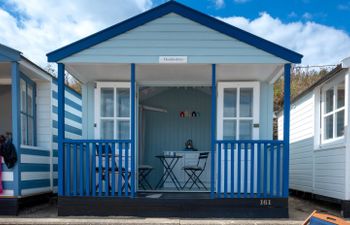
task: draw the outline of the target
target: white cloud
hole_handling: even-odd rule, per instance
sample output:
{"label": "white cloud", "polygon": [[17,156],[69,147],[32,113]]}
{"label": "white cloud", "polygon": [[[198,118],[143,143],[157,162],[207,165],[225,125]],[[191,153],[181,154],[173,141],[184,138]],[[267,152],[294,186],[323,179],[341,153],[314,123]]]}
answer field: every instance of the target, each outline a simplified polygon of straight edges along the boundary
{"label": "white cloud", "polygon": [[217,9],[224,7],[225,3],[225,1],[223,0],[215,0],[215,4],[216,8],[219,8]]}
{"label": "white cloud", "polygon": [[152,0],[130,0],[126,3],[122,0],[87,1],[85,0],[59,0],[61,1],[49,0],[44,1],[38,0],[9,0],[6,4],[7,8],[11,8],[11,11],[18,15],[25,15],[20,20],[0,7],[0,43],[4,44],[19,50],[30,59],[42,66],[46,66],[46,53],[56,49],[95,32],[141,12],[152,6]]}
{"label": "white cloud", "polygon": [[311,22],[298,22],[284,23],[277,18],[273,18],[269,14],[264,12],[258,18],[251,20],[241,17],[218,18],[224,21],[247,31],[288,48],[300,53],[304,55],[302,64],[320,65],[325,64],[337,64],[346,57],[350,56],[350,37],[346,32],[327,26]]}

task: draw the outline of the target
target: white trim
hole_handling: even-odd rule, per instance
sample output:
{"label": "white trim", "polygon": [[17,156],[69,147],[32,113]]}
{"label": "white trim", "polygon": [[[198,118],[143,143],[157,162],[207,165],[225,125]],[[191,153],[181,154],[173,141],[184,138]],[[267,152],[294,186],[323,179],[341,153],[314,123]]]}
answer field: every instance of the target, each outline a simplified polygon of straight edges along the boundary
{"label": "white trim", "polygon": [[30,70],[34,73],[37,78],[47,80],[45,81],[49,81],[53,78],[50,75],[43,71],[38,68],[35,67],[35,66],[28,62],[29,61],[25,59],[21,59],[19,62],[20,65]]}
{"label": "white trim", "polygon": [[211,81],[207,80],[209,81],[144,81],[140,80],[142,81],[138,81],[138,86],[140,87],[144,86],[151,87],[211,87]]}
{"label": "white trim", "polygon": [[[96,82],[96,86],[94,95],[95,97],[95,125],[96,123],[95,130],[95,137],[96,139],[100,139],[100,120],[106,119],[112,119],[114,122],[114,139],[117,139],[117,127],[116,125],[118,121],[129,121],[129,133],[131,136],[131,86],[130,82]],[[101,118],[100,105],[101,92],[101,88],[107,88],[113,88],[114,98],[113,104],[114,110],[114,116],[112,117],[107,117]],[[116,116],[117,109],[117,105],[115,101],[117,96],[116,88],[117,89],[119,88],[128,88],[129,90],[129,107],[129,117],[120,117]]]}
{"label": "white trim", "polygon": [[[252,82],[218,82],[218,86],[217,109],[217,139],[221,140],[223,137],[223,101],[224,96],[223,96],[225,88],[237,88],[237,90],[241,88],[253,88],[253,117],[239,117],[240,106],[239,102],[240,96],[240,91],[237,92],[237,117],[233,118],[224,118],[226,119],[247,120],[253,120],[253,124],[259,124],[260,104],[260,82]],[[253,134],[252,132],[253,139],[259,139],[259,127],[253,127]],[[239,124],[237,124],[236,133],[237,137],[239,137]]]}
{"label": "white trim", "polygon": [[345,149],[345,196],[345,200],[350,200],[350,129],[349,125],[350,117],[349,109],[350,105],[350,71],[348,70],[345,76],[345,116],[344,127],[345,125],[344,136],[345,140],[344,140],[346,148]]}
{"label": "white trim", "polygon": [[38,146],[23,145],[21,145],[20,148],[23,149],[35,150],[46,151],[50,151],[49,149]]}
{"label": "white trim", "polygon": [[3,85],[11,85],[12,81],[11,82],[11,78],[1,78],[0,80],[0,84]]}

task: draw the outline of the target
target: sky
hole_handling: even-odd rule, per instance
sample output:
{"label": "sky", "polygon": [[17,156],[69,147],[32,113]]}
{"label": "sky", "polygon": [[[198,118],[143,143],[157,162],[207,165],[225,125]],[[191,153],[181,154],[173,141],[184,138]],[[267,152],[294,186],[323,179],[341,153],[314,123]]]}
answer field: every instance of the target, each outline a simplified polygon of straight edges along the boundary
{"label": "sky", "polygon": [[[304,55],[302,65],[332,65],[337,64],[343,59],[350,56],[350,0],[176,0],[182,3],[261,37],[298,52]],[[19,50],[27,57],[44,68],[47,64],[46,54],[52,51],[140,13],[165,2],[164,0],[46,0],[0,0],[0,43]]]}

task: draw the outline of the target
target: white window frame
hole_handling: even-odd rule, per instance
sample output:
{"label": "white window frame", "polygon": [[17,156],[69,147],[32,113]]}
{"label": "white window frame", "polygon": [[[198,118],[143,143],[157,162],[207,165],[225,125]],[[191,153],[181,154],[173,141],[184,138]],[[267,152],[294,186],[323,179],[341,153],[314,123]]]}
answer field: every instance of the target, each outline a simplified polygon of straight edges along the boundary
{"label": "white window frame", "polygon": [[[347,112],[346,103],[347,99],[346,92],[346,87],[345,80],[343,76],[340,76],[320,88],[321,103],[320,106],[321,106],[320,113],[320,146],[325,145],[327,145],[331,143],[342,143],[344,140],[344,135],[340,136],[341,137],[336,137],[337,125],[336,120],[336,116],[337,112],[344,110],[344,131],[345,133],[346,125],[345,126]],[[325,118],[330,115],[333,115],[333,138],[327,139],[325,139]],[[333,96],[333,109],[331,112],[325,113],[325,108],[326,94],[327,90],[331,89],[332,87],[334,91]],[[337,89],[338,85],[343,82],[344,82],[344,104],[345,105],[340,108],[336,108],[337,102]]]}
{"label": "white window frame", "polygon": [[[109,119],[114,120],[114,139],[118,140],[117,126],[117,122],[120,121],[129,121],[129,140],[131,137],[131,86],[130,82],[96,82],[95,95],[95,138],[97,139],[101,139],[100,132],[101,123],[100,125],[101,115],[101,106],[100,108],[101,100],[101,88],[114,88],[114,116],[112,117],[104,117],[104,119]],[[116,99],[116,93],[115,89],[117,89],[118,88],[129,88],[129,99],[130,103],[129,112],[129,117],[117,117],[116,115],[117,109],[117,105],[115,101]]]}
{"label": "white window frame", "polygon": [[[249,120],[253,119],[253,123],[252,140],[259,140],[259,129],[260,99],[260,83],[255,81],[250,82],[218,82],[218,96],[217,101],[218,99],[217,106],[217,139],[222,141],[223,137],[223,123],[224,119],[242,120],[246,119]],[[224,107],[223,108],[224,100],[224,88],[237,88],[237,116],[232,118],[224,117],[223,113]],[[253,117],[239,117],[240,106],[239,101],[240,97],[240,93],[239,88],[253,88]],[[239,140],[239,124],[237,124],[236,131],[237,136],[237,140]]]}

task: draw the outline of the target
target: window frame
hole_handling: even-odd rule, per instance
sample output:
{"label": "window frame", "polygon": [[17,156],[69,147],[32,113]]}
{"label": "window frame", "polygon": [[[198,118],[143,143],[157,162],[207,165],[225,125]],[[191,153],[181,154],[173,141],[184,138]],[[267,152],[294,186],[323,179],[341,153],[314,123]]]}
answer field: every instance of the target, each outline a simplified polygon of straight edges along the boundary
{"label": "window frame", "polygon": [[[25,75],[21,73],[20,76],[20,97],[19,106],[20,118],[21,134],[21,138],[20,140],[21,146],[37,146],[37,133],[36,135],[37,127],[37,123],[36,102],[36,85],[34,81],[29,78]],[[34,115],[30,115],[28,108],[28,95],[29,85],[32,89],[32,114]],[[22,134],[23,136],[22,127],[22,116],[24,116],[26,121],[26,130],[27,128],[26,135],[27,135],[25,144],[24,142],[23,144],[23,139]],[[25,84],[25,111],[22,110],[22,100],[23,102],[22,95],[21,82],[22,80]],[[32,143],[29,143],[29,118],[33,120],[33,124],[31,132],[32,132]]]}
{"label": "window frame", "polygon": [[[346,86],[344,77],[339,77],[321,87],[320,92],[320,98],[321,96],[320,103],[321,101],[320,107],[321,105],[320,114],[320,145],[326,145],[332,143],[338,143],[344,140],[344,133],[342,136],[337,137],[337,118],[336,114],[339,112],[344,111],[344,132],[345,134],[345,128],[346,128],[345,124],[347,112],[346,105],[347,98],[346,95]],[[332,138],[326,139],[325,136],[326,130],[325,122],[325,118],[332,115],[333,117]],[[344,87],[344,104],[342,107],[338,108],[337,107],[338,88],[341,83],[343,83]],[[333,101],[332,109],[331,111],[326,113],[326,92],[331,89],[333,89],[333,97],[332,95]]]}

